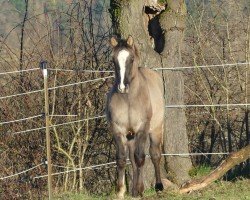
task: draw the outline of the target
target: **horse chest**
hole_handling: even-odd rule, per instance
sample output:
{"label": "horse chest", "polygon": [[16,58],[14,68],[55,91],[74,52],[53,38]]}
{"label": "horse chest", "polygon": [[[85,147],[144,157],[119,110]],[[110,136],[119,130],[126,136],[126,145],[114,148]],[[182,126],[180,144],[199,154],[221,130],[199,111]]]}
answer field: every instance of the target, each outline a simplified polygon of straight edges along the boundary
{"label": "horse chest", "polygon": [[149,123],[150,117],[149,118],[150,112],[145,104],[141,103],[139,107],[137,103],[131,103],[129,104],[128,102],[120,101],[120,107],[115,109],[111,109],[112,111],[111,113],[113,117],[115,124],[112,126],[119,132],[124,132],[122,133],[126,134],[129,132],[134,134],[140,131],[144,131],[146,126]]}

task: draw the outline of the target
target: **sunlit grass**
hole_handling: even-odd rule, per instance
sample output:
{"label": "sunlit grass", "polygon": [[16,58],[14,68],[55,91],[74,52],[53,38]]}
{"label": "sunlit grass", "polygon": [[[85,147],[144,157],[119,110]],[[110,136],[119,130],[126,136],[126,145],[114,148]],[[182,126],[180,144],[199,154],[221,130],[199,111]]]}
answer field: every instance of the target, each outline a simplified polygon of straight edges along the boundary
{"label": "sunlit grass", "polygon": [[209,174],[212,170],[213,169],[209,166],[205,165],[201,165],[201,166],[194,167],[189,171],[189,175],[193,178],[198,178]]}
{"label": "sunlit grass", "polygon": [[[173,200],[250,200],[250,179],[243,179],[241,180],[236,180],[235,182],[225,181],[218,181],[199,191],[193,192],[189,194],[178,194],[177,192],[165,190],[161,195],[157,195],[153,189],[149,189],[144,192],[144,196],[141,200],[156,200],[160,199]],[[59,195],[53,199],[58,200],[105,200],[112,199],[116,196],[113,194],[109,196],[95,196],[88,194],[79,194],[69,193],[66,193]],[[132,200],[131,195],[126,195],[125,200]]]}

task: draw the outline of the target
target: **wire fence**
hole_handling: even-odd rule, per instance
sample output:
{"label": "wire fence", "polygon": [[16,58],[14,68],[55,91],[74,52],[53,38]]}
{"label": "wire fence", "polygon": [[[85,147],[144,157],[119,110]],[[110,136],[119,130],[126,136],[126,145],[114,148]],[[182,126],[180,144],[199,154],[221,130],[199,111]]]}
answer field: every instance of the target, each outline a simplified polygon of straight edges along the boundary
{"label": "wire fence", "polygon": [[[248,68],[250,66],[250,62],[246,62],[244,63],[236,63],[226,64],[212,65],[194,66],[182,67],[162,68],[153,68],[156,70],[177,70],[205,68],[225,67],[246,66],[247,64]],[[53,89],[63,88],[76,85],[89,83],[98,81],[103,80],[103,81],[107,79],[114,78],[114,76],[108,76],[106,77],[98,78],[90,80],[74,83],[58,86],[49,88],[49,90],[55,90]],[[115,71],[110,70],[104,71],[106,70],[79,70],[59,69],[55,69],[49,68],[49,70],[54,71],[76,72],[85,72],[102,73],[106,73],[104,72],[110,73]],[[43,92],[44,90],[42,89],[40,90],[30,91],[22,93],[5,96],[0,97],[0,101],[1,100],[9,98],[17,97],[25,95],[28,95],[36,93]],[[22,70],[10,72],[4,72],[0,73],[0,75],[2,75],[14,73],[19,73],[32,71],[40,69],[41,68],[34,68],[32,69]],[[203,107],[203,105],[193,105],[199,107]],[[184,107],[184,105],[180,105],[179,107]],[[176,107],[179,105],[174,106],[174,105],[170,107]],[[210,106],[214,106],[212,105],[207,105]],[[218,107],[220,105],[219,103]],[[192,105],[188,106],[191,107],[191,106]]]}
{"label": "wire fence", "polygon": [[4,122],[0,122],[0,125],[2,125],[14,123],[20,122],[33,119],[38,118],[43,116],[43,114],[38,115],[34,116],[33,116],[20,119],[9,121]]}
{"label": "wire fence", "polygon": [[[197,69],[212,68],[221,67],[225,68],[226,67],[232,67],[243,66],[250,67],[249,61],[244,63],[238,63],[224,64],[214,65],[192,66],[185,67],[163,68],[153,68],[156,70],[174,70]],[[190,105],[166,105],[165,108],[182,108],[205,107],[235,107],[250,106],[250,104],[246,103],[236,103],[234,104],[212,104]],[[109,163],[104,163],[96,165],[85,167],[76,168],[69,170],[58,172],[52,174],[53,176],[82,170],[102,168],[103,167],[114,166],[117,162],[107,162]],[[100,81],[104,81],[107,79],[114,78],[114,76],[105,76],[107,77],[98,78],[85,81],[58,86],[48,88],[49,91],[52,90],[83,84]],[[174,153],[162,154],[162,156],[194,156],[217,155],[228,155],[228,152],[206,153]],[[49,68],[50,71],[72,72],[95,73],[112,73],[115,71],[109,70],[85,70],[57,69],[53,69]],[[105,118],[105,115],[100,115],[96,116],[78,120],[72,121],[59,124],[51,125],[50,124],[49,128],[64,126],[71,124],[92,120],[98,119]],[[20,175],[25,174],[45,164],[46,163],[41,163],[37,165],[28,169],[4,177],[0,177],[0,180],[3,180],[15,177]],[[44,89],[39,89],[41,90],[30,91],[22,93],[5,96],[0,97],[0,100],[27,95],[44,92]],[[2,122],[0,122],[0,125],[3,125],[30,120],[44,116],[44,114],[39,114],[41,115],[37,115],[20,119]],[[1,72],[0,75],[7,75],[26,72],[36,71],[41,68],[31,68],[33,69],[19,70],[20,71]],[[14,135],[32,132],[33,131],[38,131],[46,129],[46,127],[40,127],[36,128],[17,132],[7,133]],[[72,116],[76,117],[79,115],[52,115],[55,117],[72,117]],[[67,169],[70,167],[58,165],[52,165],[52,166]],[[49,175],[41,175],[33,178],[36,179],[43,178]]]}
{"label": "wire fence", "polygon": [[[106,168],[108,167],[109,169],[109,166],[116,167],[116,161],[111,161],[113,162],[110,162],[94,165],[89,166],[85,167],[74,167],[59,165],[52,164],[53,167],[65,169],[71,169],[59,172],[53,173],[52,176],[54,176],[69,173],[78,171],[83,170],[89,170],[100,169],[104,167]],[[226,153],[220,152],[216,153],[176,153],[160,154],[163,156],[197,156],[216,155],[227,155],[231,153],[227,152],[224,152]],[[26,173],[35,169],[43,165],[45,165],[48,163],[44,162],[35,166],[23,171],[10,175],[3,177],[0,178],[0,180],[2,180],[15,177]],[[48,174],[44,174],[46,175],[41,175],[33,177],[34,179],[38,179],[48,177]],[[127,160],[127,164],[130,164],[130,160],[128,158]],[[145,157],[149,158],[150,156],[148,155]]]}
{"label": "wire fence", "polygon": [[[81,81],[81,82],[74,83],[58,86],[52,87],[47,89],[50,91],[53,90],[60,88],[63,88],[77,85],[89,83],[91,82],[104,81],[107,79],[114,78],[114,76],[108,76],[106,77],[98,78],[85,81]],[[44,92],[44,89],[40,89],[40,90],[31,91],[22,93],[16,94],[0,97],[0,100],[16,97],[27,95],[33,94],[36,93]]]}
{"label": "wire fence", "polygon": [[[116,167],[116,161],[114,161],[112,162],[105,163],[94,165],[89,166],[85,167],[81,167],[73,168],[67,166],[57,165],[52,165],[55,167],[66,169],[72,168],[70,170],[60,171],[62,172],[58,172],[51,174],[54,176],[69,173],[78,171],[83,170],[92,170],[101,168],[105,167],[106,168],[111,168],[106,166]],[[215,155],[227,155],[231,153],[227,152],[224,152],[226,153],[220,152],[216,153],[178,153],[160,154],[163,156],[185,156],[183,157],[192,156],[198,156]],[[46,174],[44,175],[42,175],[34,177],[34,179],[38,179],[47,177],[48,175]],[[127,159],[126,165],[131,164],[129,159]],[[149,154],[148,156],[147,154],[146,158],[150,158]]]}
{"label": "wire fence", "polygon": [[66,72],[81,73],[114,73],[114,71],[112,70],[94,70],[88,69],[90,70],[75,69],[62,69],[58,68],[54,69],[53,68],[49,68],[50,71],[53,71],[60,72],[58,71],[62,72]]}
{"label": "wire fence", "polygon": [[9,95],[0,97],[0,100],[9,99],[10,98],[22,96],[27,95],[38,93],[45,91],[42,89],[40,90],[38,90],[26,92],[17,94]]}
{"label": "wire fence", "polygon": [[[181,67],[168,67],[164,68],[160,67],[153,68],[151,69],[160,70],[182,70],[189,69],[214,68],[223,67],[221,68],[230,67],[246,66],[248,67],[250,66],[250,62],[239,62],[237,63],[230,63],[206,65],[185,66]],[[70,72],[95,73],[112,73],[115,71],[113,70],[100,70],[84,69],[86,70],[80,69],[71,69],[53,68],[48,68],[49,71],[55,71]],[[31,69],[20,70],[5,72],[0,72],[0,75],[4,75],[11,74],[27,72],[32,71],[40,70],[40,68],[33,68]]]}
{"label": "wire fence", "polygon": [[[166,105],[165,108],[177,108],[181,109],[186,108],[208,107],[246,107],[250,106],[250,104],[205,104],[197,105],[199,104],[195,104],[193,105]],[[92,117],[91,117],[79,120],[72,121],[59,124],[57,124],[49,126],[50,128],[55,127],[63,126],[85,121],[103,118],[105,118],[106,115],[100,115]],[[27,130],[9,133],[7,134],[15,135],[27,133],[35,131],[38,131],[43,130],[47,127],[41,127],[39,128],[29,129]],[[1,122],[0,125],[3,125],[16,122],[24,121],[29,119],[33,119],[38,117],[42,117],[44,115],[42,114],[40,115],[39,115],[22,119],[4,122]],[[79,115],[54,115],[52,116],[59,117],[76,117]],[[204,114],[203,112],[202,114]]]}
{"label": "wire fence", "polygon": [[245,66],[249,67],[250,66],[250,62],[245,62],[241,63],[230,63],[224,64],[208,65],[192,66],[176,67],[160,68],[154,68],[157,70],[170,70],[172,71],[179,70],[196,69],[214,68],[219,68],[217,67],[221,68],[232,67],[243,66],[241,67]]}
{"label": "wire fence", "polygon": [[24,174],[37,168],[41,166],[42,165],[44,165],[44,163],[41,163],[37,165],[28,169],[24,170],[20,172],[18,172],[14,174],[3,177],[0,177],[0,180],[3,180],[11,178]]}
{"label": "wire fence", "polygon": [[34,71],[40,70],[40,68],[34,68],[30,69],[20,70],[5,72],[0,72],[0,75],[6,75],[20,73]]}
{"label": "wire fence", "polygon": [[[172,71],[179,70],[196,69],[214,68],[223,68],[239,66],[239,67],[242,66],[242,67],[245,66],[249,67],[250,65],[250,63],[248,62],[243,62],[241,63],[232,63],[226,64],[228,63],[223,64],[211,65],[190,66],[176,67],[171,67],[165,68],[159,67],[153,68],[151,69],[158,70],[168,70]],[[50,68],[49,70],[53,71],[70,72],[75,72],[79,73],[81,72],[92,73],[114,73],[114,70],[90,70],[92,69],[87,70],[69,69],[62,69],[58,68],[54,69]]]}
{"label": "wire fence", "polygon": [[[79,120],[77,120],[69,122],[62,123],[60,124],[50,125],[49,128],[58,127],[72,124],[86,121],[91,120],[103,118],[105,118],[105,115],[98,115],[100,116],[96,116],[83,119]],[[35,131],[45,130],[47,128],[45,127],[38,127],[40,128],[36,128],[22,131],[15,132],[11,132],[7,134],[14,135],[15,135],[27,133]]]}
{"label": "wire fence", "polygon": [[241,104],[237,103],[239,104],[204,104],[198,105],[200,104],[186,105],[166,105],[165,108],[190,108],[205,107],[240,107],[245,106],[243,107],[250,106],[250,104],[244,103],[245,104]]}

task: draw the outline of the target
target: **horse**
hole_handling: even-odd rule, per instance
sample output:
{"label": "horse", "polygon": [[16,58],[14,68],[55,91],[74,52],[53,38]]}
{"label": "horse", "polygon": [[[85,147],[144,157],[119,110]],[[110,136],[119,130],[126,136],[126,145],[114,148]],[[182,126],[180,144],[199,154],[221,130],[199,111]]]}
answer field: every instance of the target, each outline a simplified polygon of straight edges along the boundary
{"label": "horse", "polygon": [[164,112],[163,84],[162,79],[158,73],[151,69],[143,67],[138,67],[139,63],[139,53],[134,43],[133,37],[129,36],[126,40],[122,39],[118,40],[116,37],[112,37],[110,41],[113,51],[113,61],[115,69],[115,81],[107,96],[106,115],[108,123],[109,122],[115,143],[116,149],[116,159],[118,176],[117,183],[117,195],[119,199],[123,199],[126,191],[125,180],[125,171],[127,156],[129,156],[133,171],[132,188],[132,196],[134,197],[143,196],[144,187],[143,178],[143,166],[145,162],[146,153],[145,155],[146,142],[149,136],[150,140],[149,152],[155,171],[155,176],[156,180],[155,187],[156,192],[163,190],[163,185],[161,180],[160,165],[163,132]]}

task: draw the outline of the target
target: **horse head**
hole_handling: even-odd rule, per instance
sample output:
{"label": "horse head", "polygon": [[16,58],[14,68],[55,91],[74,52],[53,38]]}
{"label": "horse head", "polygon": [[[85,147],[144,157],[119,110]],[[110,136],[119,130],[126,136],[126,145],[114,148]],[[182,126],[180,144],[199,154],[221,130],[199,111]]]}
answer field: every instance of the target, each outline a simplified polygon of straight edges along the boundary
{"label": "horse head", "polygon": [[137,64],[138,52],[134,44],[134,41],[131,35],[125,40],[117,40],[117,38],[116,37],[112,37],[110,41],[111,45],[113,48],[113,60],[115,68],[115,75],[116,81],[117,91],[121,93],[128,93],[129,91],[129,86],[131,82],[135,76],[137,72],[138,68]]}

